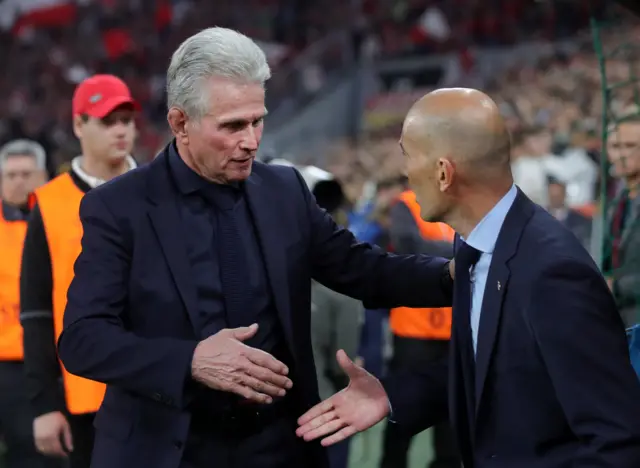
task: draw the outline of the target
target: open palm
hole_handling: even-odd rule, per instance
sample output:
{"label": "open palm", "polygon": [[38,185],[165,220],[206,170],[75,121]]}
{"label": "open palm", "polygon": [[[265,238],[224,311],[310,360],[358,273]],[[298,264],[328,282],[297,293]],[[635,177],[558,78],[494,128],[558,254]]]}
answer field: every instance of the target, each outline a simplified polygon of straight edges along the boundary
{"label": "open palm", "polygon": [[296,432],[298,436],[303,437],[306,442],[331,434],[322,440],[322,445],[327,446],[341,441],[355,434],[371,427],[383,419],[389,412],[389,405],[386,393],[379,380],[349,359],[344,351],[340,350],[337,354],[337,361],[350,380],[348,387],[312,408],[298,419],[299,427]]}

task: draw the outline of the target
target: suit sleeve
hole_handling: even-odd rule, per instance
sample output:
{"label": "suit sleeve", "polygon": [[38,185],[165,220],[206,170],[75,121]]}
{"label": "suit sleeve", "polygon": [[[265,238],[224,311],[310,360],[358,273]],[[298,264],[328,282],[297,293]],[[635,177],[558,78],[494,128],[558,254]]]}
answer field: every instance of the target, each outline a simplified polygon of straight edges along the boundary
{"label": "suit sleeve", "polygon": [[596,269],[573,260],[563,260],[546,269],[533,286],[528,319],[560,404],[573,431],[583,444],[573,467],[590,467],[595,466],[623,468],[635,468],[640,462],[640,382],[632,369],[623,325],[605,282]]}
{"label": "suit sleeve", "polygon": [[419,371],[407,371],[392,373],[381,382],[388,396],[392,412],[389,423],[401,425],[405,430],[416,434],[434,425],[446,420],[448,416],[448,356],[426,366]]}
{"label": "suit sleeve", "polygon": [[452,289],[445,286],[444,273],[448,259],[423,255],[393,255],[367,243],[359,243],[350,231],[338,226],[327,212],[321,209],[315,202],[300,175],[296,172],[302,186],[311,224],[311,237],[310,256],[313,278],[333,290],[360,300],[370,309],[381,309],[401,306],[414,307],[442,307],[451,306],[452,298]]}
{"label": "suit sleeve", "polygon": [[128,284],[131,259],[131,246],[97,189],[88,193],[83,199],[79,210],[83,228],[82,251],[75,264],[75,276],[68,292],[68,301],[64,317],[64,329],[58,344],[59,355],[67,370],[74,374],[121,388],[164,404],[181,408],[188,402],[185,393],[190,380],[191,362],[197,342],[168,338],[146,338],[138,336],[126,329],[127,315]]}
{"label": "suit sleeve", "polygon": [[398,202],[392,208],[390,213],[391,221],[390,233],[391,243],[396,253],[403,254],[410,254],[421,253],[439,257],[449,258],[453,258],[453,246],[451,242],[444,241],[428,240],[422,237],[418,226],[409,209],[406,204],[402,202]]}

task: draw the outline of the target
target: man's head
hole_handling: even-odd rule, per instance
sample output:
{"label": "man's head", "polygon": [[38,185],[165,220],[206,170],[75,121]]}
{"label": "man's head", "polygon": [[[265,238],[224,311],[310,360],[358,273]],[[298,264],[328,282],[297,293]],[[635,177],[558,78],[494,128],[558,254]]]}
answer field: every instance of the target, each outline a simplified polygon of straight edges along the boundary
{"label": "man's head", "polygon": [[548,182],[548,191],[549,209],[556,210],[564,208],[566,205],[566,188],[565,184],[561,181],[557,179],[549,177]]}
{"label": "man's head", "polygon": [[526,156],[545,156],[551,153],[552,149],[553,139],[551,132],[547,129],[543,127],[534,127],[525,132],[524,137],[524,150]]}
{"label": "man's head", "polygon": [[414,192],[421,207],[423,220],[433,222],[445,221],[455,207],[471,192],[497,192],[509,187],[512,183],[510,164],[510,137],[496,105],[488,96],[476,90],[455,88],[437,90],[426,95],[413,105],[404,121],[400,145],[406,160],[406,168],[409,184]]}
{"label": "man's head", "polygon": [[15,140],[3,146],[0,150],[0,185],[2,193],[1,199],[14,206],[21,206],[27,203],[28,194],[46,182],[46,155],[42,145],[30,140]]}
{"label": "man's head", "polygon": [[81,144],[84,157],[94,158],[108,164],[119,165],[132,151],[136,134],[135,122],[134,118],[138,105],[132,97],[129,89],[123,81],[113,75],[94,75],[78,85],[74,93],[72,104],[74,132]]}
{"label": "man's head", "polygon": [[613,168],[616,176],[624,179],[630,184],[636,186],[640,181],[640,118],[634,118],[622,122],[610,129],[610,134],[607,143],[607,157]]}
{"label": "man's head", "polygon": [[264,85],[271,73],[264,53],[260,47],[249,38],[233,30],[215,27],[204,30],[183,42],[173,55],[167,75],[168,122],[175,137],[180,155],[191,168],[205,178],[220,183],[225,183],[241,181],[249,177],[263,131],[263,120],[266,114]]}

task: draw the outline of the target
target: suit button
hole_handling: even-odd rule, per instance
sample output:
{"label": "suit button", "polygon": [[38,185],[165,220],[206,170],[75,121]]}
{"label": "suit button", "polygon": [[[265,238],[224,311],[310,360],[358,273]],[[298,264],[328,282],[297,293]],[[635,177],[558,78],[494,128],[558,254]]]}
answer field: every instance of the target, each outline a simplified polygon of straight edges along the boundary
{"label": "suit button", "polygon": [[152,398],[154,401],[161,402],[163,398],[161,394],[159,393],[154,393],[152,396]]}
{"label": "suit button", "polygon": [[177,440],[173,442],[173,444],[176,449],[182,449],[183,445],[183,442],[181,441],[177,441]]}

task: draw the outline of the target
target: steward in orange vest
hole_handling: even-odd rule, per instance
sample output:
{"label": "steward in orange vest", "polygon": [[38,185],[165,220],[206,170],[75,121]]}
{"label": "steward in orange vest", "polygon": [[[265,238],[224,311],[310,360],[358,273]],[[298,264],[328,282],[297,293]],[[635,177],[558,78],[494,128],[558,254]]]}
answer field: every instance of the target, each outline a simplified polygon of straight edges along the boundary
{"label": "steward in orange vest", "polygon": [[2,261],[0,261],[0,361],[23,361],[22,327],[20,323],[20,309],[19,290],[20,266],[23,244],[27,226],[25,215],[18,209],[10,206],[2,200],[0,214],[0,245]]}
{"label": "steward in orange vest", "polygon": [[[418,371],[436,361],[446,358],[451,334],[452,308],[415,308],[399,307],[390,310],[390,327],[393,334],[393,357],[390,365],[394,372]],[[405,191],[398,198],[390,213],[391,220],[390,235],[393,251],[400,254],[415,254],[422,253],[430,255],[451,258],[453,254],[453,243],[454,231],[446,224],[424,222],[420,216],[420,208],[412,191]],[[412,438],[412,434],[393,424],[388,424],[385,429],[381,467],[405,468],[407,464],[407,457]],[[447,422],[434,426],[434,447],[435,457],[431,466],[453,467],[461,464],[460,459],[455,447],[452,431]]]}
{"label": "steward in orange vest", "polygon": [[[53,320],[54,343],[56,343],[62,331],[63,316],[66,305],[66,294],[74,275],[73,266],[81,250],[82,228],[79,216],[80,203],[85,192],[80,187],[82,183],[75,183],[70,172],[59,176],[41,188],[37,189],[31,199],[32,206],[37,205],[46,237],[50,260],[53,287],[51,292]],[[105,385],[72,375],[60,364],[65,397],[66,410],[73,415],[98,412],[106,389]]]}
{"label": "steward in orange vest", "polygon": [[39,143],[29,140],[13,140],[0,149],[0,241],[0,422],[0,433],[4,439],[5,445],[4,456],[0,456],[0,465],[9,467],[53,468],[52,461],[47,459],[36,451],[33,441],[33,420],[29,404],[24,365],[23,330],[20,320],[20,277],[22,250],[27,230],[27,220],[29,213],[28,194],[46,181],[46,152]]}
{"label": "steward in orange vest", "polygon": [[[391,309],[390,316],[390,327],[394,335],[411,338],[446,340],[450,339],[452,315],[451,308],[422,308],[418,309],[403,307]],[[420,208],[416,201],[415,193],[406,190],[399,196],[398,203],[404,204],[408,209],[420,235],[424,240],[449,243],[453,243],[454,230],[444,223],[430,223],[423,221],[420,217]],[[392,239],[393,250],[399,253],[420,253],[420,251],[405,252],[402,248],[396,245]],[[391,222],[403,222],[396,219]],[[440,253],[434,251],[434,256]]]}

